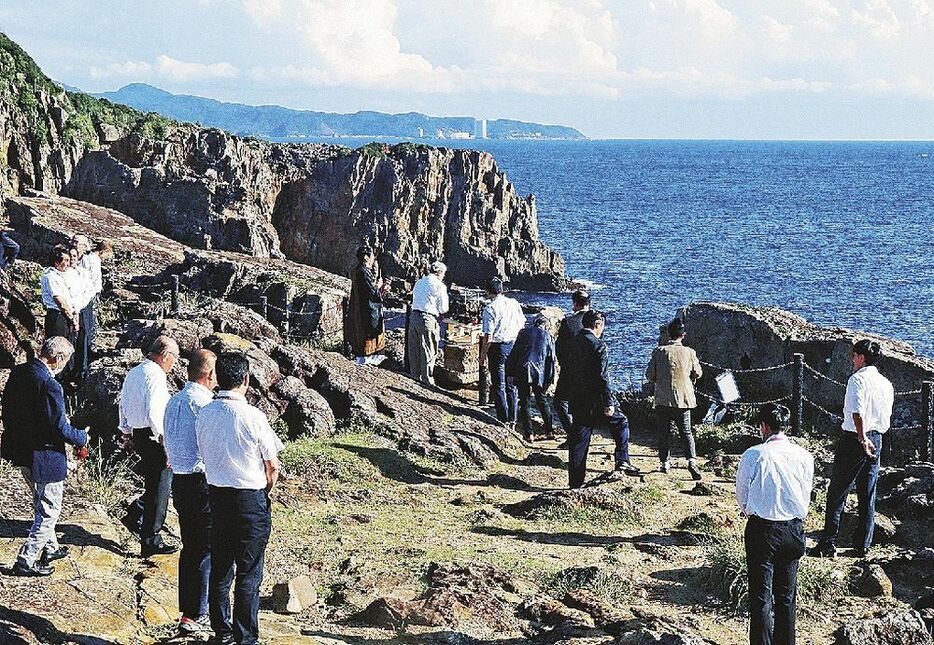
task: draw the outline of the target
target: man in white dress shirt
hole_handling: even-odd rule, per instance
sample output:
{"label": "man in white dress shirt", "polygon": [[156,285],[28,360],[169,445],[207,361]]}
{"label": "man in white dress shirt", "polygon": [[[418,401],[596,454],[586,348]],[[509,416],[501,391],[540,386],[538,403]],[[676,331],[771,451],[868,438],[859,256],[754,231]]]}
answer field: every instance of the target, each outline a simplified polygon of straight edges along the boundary
{"label": "man in white dress shirt", "polygon": [[211,631],[208,615],[208,589],[211,564],[210,549],[211,519],[208,488],[196,435],[196,419],[201,410],[214,399],[213,390],[217,383],[215,371],[216,354],[202,348],[192,353],[188,365],[188,381],[180,392],[171,397],[166,407],[164,430],[164,446],[172,471],[172,498],[178,515],[182,546],[178,566],[178,594],[181,617],[178,629],[184,633]]}
{"label": "man in white dress shirt", "polygon": [[748,518],[744,536],[749,583],[750,645],[791,645],[795,642],[796,578],[799,560],[806,553],[803,521],[808,512],[813,476],[813,458],[806,450],[792,442],[785,434],[789,424],[790,412],[784,405],[769,404],[759,410],[760,432],[764,442],[745,451],[741,458],[736,477],[736,496],[740,510]]}
{"label": "man in white dress shirt", "polygon": [[102,291],[103,286],[101,265],[103,260],[108,259],[112,253],[110,244],[104,240],[92,245],[89,239],[84,236],[76,236],[80,258],[79,269],[84,272],[85,280],[85,289],[82,307],[80,311],[80,324],[76,347],[76,371],[78,376],[85,376],[90,360],[90,351],[96,337],[97,329],[97,304],[99,295]]}
{"label": "man in white dress shirt", "polygon": [[43,304],[46,310],[44,325],[45,337],[62,336],[74,344],[76,331],[78,327],[78,312],[75,308],[66,278],[66,273],[70,263],[70,255],[68,249],[62,245],[56,245],[50,252],[48,267],[43,271],[41,278],[41,291]]}
{"label": "man in white dress shirt", "polygon": [[[249,360],[243,352],[225,352],[218,357],[215,367],[219,391],[214,401],[201,409],[196,422],[196,434],[208,484],[212,519],[212,541],[209,598],[210,621],[218,644],[254,645],[257,641],[259,629],[258,619],[259,591],[263,576],[264,557],[271,530],[270,493],[279,476],[278,454],[283,447],[264,414],[246,401],[245,394],[249,385]],[[232,616],[229,590],[236,571]]]}
{"label": "man in white dress shirt", "polygon": [[440,260],[431,264],[429,273],[416,282],[413,289],[413,298],[407,346],[410,374],[419,381],[434,386],[433,369],[438,356],[440,336],[440,319],[449,309],[447,286],[443,282],[447,267]]}
{"label": "man in white dress shirt", "polygon": [[161,531],[164,525],[172,480],[172,474],[163,445],[165,409],[170,397],[166,377],[179,357],[179,348],[174,340],[166,336],[160,336],[151,345],[146,359],[128,372],[122,387],[119,404],[119,425],[124,438],[124,445],[136,451],[140,458],[139,469],[144,481],[144,494],[131,505],[123,522],[131,530],[138,530],[141,543],[141,554],[144,558],[152,555],[174,553],[178,548],[163,541]]}
{"label": "man in white dress shirt", "polygon": [[807,552],[814,557],[834,557],[841,518],[849,492],[855,484],[858,502],[857,532],[854,538],[854,552],[857,557],[865,557],[872,543],[874,528],[876,486],[879,474],[882,436],[889,429],[894,399],[894,389],[890,381],[879,373],[876,365],[881,357],[881,348],[878,342],[863,339],[854,344],[852,360],[853,372],[847,383],[843,412],[842,435],[836,446],[831,479],[827,493],[825,522],[821,540]]}
{"label": "man in white dress shirt", "polygon": [[520,304],[514,299],[505,296],[503,284],[499,278],[493,278],[487,288],[487,293],[491,300],[482,313],[482,333],[480,347],[480,364],[487,360],[497,417],[500,421],[509,424],[514,424],[516,420],[518,394],[516,386],[507,383],[505,372],[505,365],[519,332],[525,327],[526,320]]}

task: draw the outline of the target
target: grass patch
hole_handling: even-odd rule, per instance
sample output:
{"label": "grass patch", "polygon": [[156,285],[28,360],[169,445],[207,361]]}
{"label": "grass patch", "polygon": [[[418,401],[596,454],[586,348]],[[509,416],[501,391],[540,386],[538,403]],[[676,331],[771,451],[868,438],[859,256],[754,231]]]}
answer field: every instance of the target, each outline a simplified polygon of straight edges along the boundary
{"label": "grass patch", "polygon": [[586,528],[591,529],[595,526],[612,527],[625,526],[642,523],[645,518],[644,509],[653,507],[665,498],[665,491],[654,483],[616,489],[609,489],[600,495],[582,500],[572,495],[558,497],[552,502],[533,509],[524,516],[528,519],[553,525],[562,525],[572,528]]}
{"label": "grass patch", "polygon": [[549,594],[558,599],[563,598],[567,593],[577,589],[584,589],[605,600],[617,603],[631,595],[634,588],[632,580],[614,571],[595,566],[573,567],[555,573],[543,575],[538,581],[541,587]]}
{"label": "grass patch", "polygon": [[761,439],[755,429],[744,423],[731,423],[721,425],[701,424],[696,426],[694,430],[697,453],[706,456],[711,456],[717,453],[740,454],[751,446],[761,442]]}
{"label": "grass patch", "polygon": [[100,443],[90,448],[88,455],[74,480],[77,494],[90,502],[100,504],[112,515],[143,483],[132,469],[133,463],[130,458],[117,454],[105,456]]}
{"label": "grass patch", "polygon": [[[742,536],[734,533],[711,538],[704,545],[704,553],[710,570],[706,582],[709,589],[717,594],[730,609],[737,611],[746,607],[748,599],[748,586],[745,551]],[[832,560],[814,558],[801,558],[797,579],[798,587],[798,602],[800,606],[809,607],[832,606],[847,594],[847,579],[844,573],[835,567]]]}
{"label": "grass patch", "polygon": [[367,445],[361,436],[343,435],[339,439],[331,438],[324,439],[304,438],[286,443],[285,448],[278,456],[287,474],[291,476],[313,479],[319,482],[355,484],[375,481],[379,476],[377,469],[364,459],[344,448],[333,445],[335,440],[344,443],[358,443]]}

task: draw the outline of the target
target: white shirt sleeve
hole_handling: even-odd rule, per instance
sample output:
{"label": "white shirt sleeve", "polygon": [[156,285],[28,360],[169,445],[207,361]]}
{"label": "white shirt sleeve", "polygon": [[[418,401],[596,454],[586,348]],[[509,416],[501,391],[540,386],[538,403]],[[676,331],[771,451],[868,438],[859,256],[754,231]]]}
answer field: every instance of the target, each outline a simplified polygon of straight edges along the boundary
{"label": "white shirt sleeve", "polygon": [[274,458],[284,447],[282,443],[269,424],[267,419],[264,414],[260,413],[257,417],[257,421],[255,430],[255,436],[260,452],[264,461],[268,461]]}
{"label": "white shirt sleeve", "polygon": [[493,321],[493,314],[491,310],[492,304],[483,308],[481,319],[482,317],[482,324],[481,329],[482,333],[488,335],[492,333]]}
{"label": "white shirt sleeve", "polygon": [[148,408],[148,414],[149,426],[154,437],[161,437],[164,433],[164,420],[165,412],[170,396],[165,378],[154,377],[147,380],[148,399],[149,403]]}
{"label": "white shirt sleeve", "polygon": [[122,434],[132,434],[132,429],[129,425],[125,411],[126,388],[124,383],[121,393],[121,397],[118,408],[119,410],[119,424],[118,426]]}
{"label": "white shirt sleeve", "polygon": [[754,459],[752,453],[747,452],[742,455],[737,471],[736,478],[736,497],[739,508],[744,515],[748,504],[749,491],[750,483],[754,474]]}

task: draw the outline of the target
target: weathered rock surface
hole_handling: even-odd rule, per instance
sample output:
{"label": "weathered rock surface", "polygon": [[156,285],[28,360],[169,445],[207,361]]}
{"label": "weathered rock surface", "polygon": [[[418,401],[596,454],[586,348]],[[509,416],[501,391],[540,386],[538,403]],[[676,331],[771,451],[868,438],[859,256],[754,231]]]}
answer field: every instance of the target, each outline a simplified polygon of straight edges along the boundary
{"label": "weathered rock surface", "polygon": [[917,611],[909,610],[903,610],[886,613],[878,618],[857,620],[842,626],[835,632],[835,645],[929,645],[933,642],[931,636]]}
{"label": "weathered rock surface", "polygon": [[306,609],[315,605],[317,601],[317,593],[313,583],[308,576],[300,576],[283,583],[276,583],[273,588],[273,602],[274,610],[279,613],[299,613]]}
{"label": "weathered rock surface", "polygon": [[[868,338],[878,341],[884,351],[879,370],[892,381],[896,391],[920,391],[922,382],[934,380],[934,361],[918,356],[909,344],[874,335],[836,327],[821,327],[789,312],[773,308],[756,308],[733,304],[701,302],[684,307],[680,312],[690,332],[685,343],[696,349],[702,361],[735,370],[776,366],[791,362],[795,353],[803,353],[805,362],[815,371],[805,368],[805,397],[837,415],[841,414],[845,383],[852,372],[851,350],[857,339]],[[892,420],[893,433],[887,437],[887,463],[900,464],[915,459],[924,452],[925,438],[917,427],[923,418],[920,395],[896,397]],[[791,369],[783,369],[736,377],[743,400],[765,400],[790,395]],[[834,420],[806,405],[805,423],[830,430],[839,426],[839,420]],[[706,368],[698,387],[702,392],[717,393],[714,379],[720,372],[714,368]]]}
{"label": "weathered rock surface", "polygon": [[526,500],[504,506],[503,511],[516,517],[529,518],[539,517],[545,514],[565,514],[585,509],[613,514],[629,514],[637,512],[633,502],[625,493],[631,489],[627,486],[618,487],[599,486],[576,489],[551,491],[540,493]]}
{"label": "weathered rock surface", "polygon": [[864,563],[856,568],[851,579],[851,585],[857,594],[866,597],[891,596],[893,591],[892,582],[880,565],[871,563]]}

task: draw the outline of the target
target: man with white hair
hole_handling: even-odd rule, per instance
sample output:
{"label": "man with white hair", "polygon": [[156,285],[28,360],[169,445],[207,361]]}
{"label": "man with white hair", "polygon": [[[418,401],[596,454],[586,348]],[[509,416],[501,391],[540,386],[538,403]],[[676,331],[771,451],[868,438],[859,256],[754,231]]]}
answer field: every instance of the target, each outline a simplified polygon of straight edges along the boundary
{"label": "man with white hair", "polygon": [[71,344],[65,337],[53,336],[44,341],[39,356],[11,370],[2,398],[4,430],[0,455],[19,467],[32,493],[35,516],[27,538],[20,550],[12,570],[18,576],[48,576],[55,570],[49,563],[67,556],[68,548],[59,544],[55,530],[61,510],[67,471],[66,443],[79,448],[88,445],[88,432],[71,426],[66,414],[62,387],[54,377],[64,369],[74,352]]}
{"label": "man with white hair", "polygon": [[434,385],[433,370],[438,355],[440,336],[440,318],[448,311],[449,305],[447,288],[443,281],[446,271],[446,265],[439,261],[435,261],[430,266],[429,273],[414,284],[412,308],[409,324],[407,349],[410,373],[415,378],[425,384]]}

